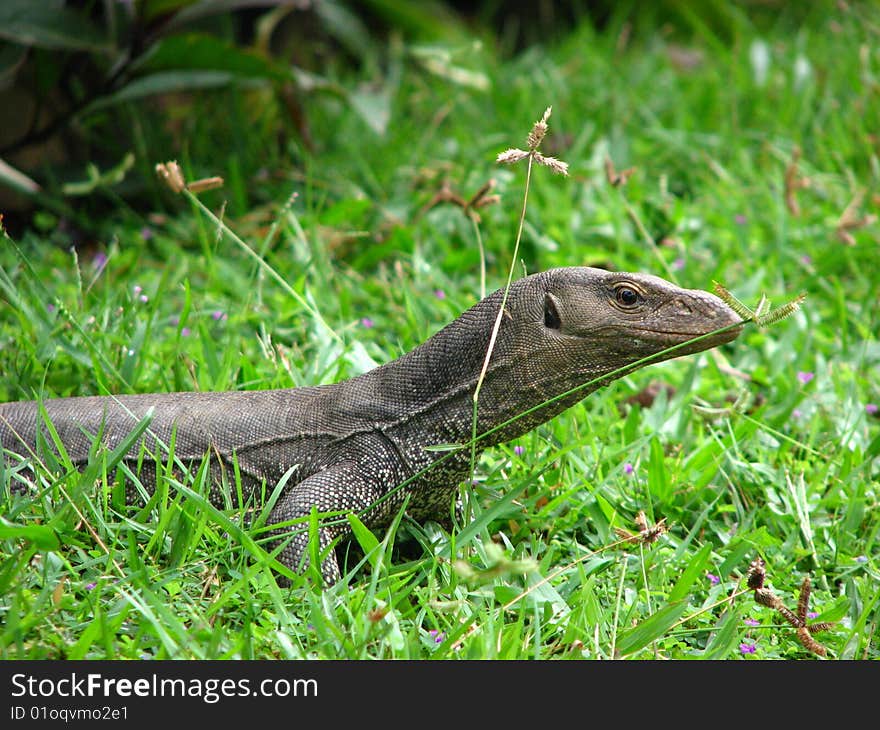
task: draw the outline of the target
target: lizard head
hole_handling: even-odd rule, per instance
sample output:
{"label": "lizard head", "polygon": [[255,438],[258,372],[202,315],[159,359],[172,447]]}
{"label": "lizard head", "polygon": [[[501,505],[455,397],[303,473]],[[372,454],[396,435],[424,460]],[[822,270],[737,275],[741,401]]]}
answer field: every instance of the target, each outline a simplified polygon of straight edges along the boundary
{"label": "lizard head", "polygon": [[[712,334],[716,331],[741,322],[741,318],[716,296],[705,291],[684,289],[656,276],[608,271],[583,266],[550,270],[521,280],[510,291],[508,310],[511,322],[509,344],[530,378],[572,385],[626,366],[646,357],[656,356],[653,362],[702,351],[733,340],[740,334],[741,326]],[[658,354],[669,347],[677,347],[673,352]]]}

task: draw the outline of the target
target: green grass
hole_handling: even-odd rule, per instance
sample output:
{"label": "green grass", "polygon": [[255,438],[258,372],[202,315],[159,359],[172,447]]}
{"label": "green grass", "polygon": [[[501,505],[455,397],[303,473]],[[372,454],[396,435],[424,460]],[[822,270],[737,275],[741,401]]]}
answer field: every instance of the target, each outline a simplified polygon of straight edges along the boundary
{"label": "green grass", "polygon": [[[474,521],[451,532],[402,517],[388,530],[354,541],[344,583],[324,590],[304,578],[279,589],[259,547],[264,537],[241,509],[216,510],[207,502],[201,473],[165,485],[146,505],[125,507],[102,456],[80,474],[59,463],[28,496],[11,495],[9,472],[0,483],[0,655],[6,658],[610,658],[811,658],[779,613],[756,603],[744,583],[751,560],[762,555],[772,590],[793,610],[805,575],[814,583],[810,609],[835,627],[817,636],[832,658],[877,659],[880,615],[880,422],[867,406],[880,403],[879,229],[875,220],[838,235],[840,214],[863,192],[855,218],[877,214],[880,16],[867,5],[820,4],[797,24],[784,15],[760,26],[732,6],[725,35],[695,16],[687,30],[648,33],[657,20],[646,15],[625,43],[622,18],[613,17],[601,33],[583,25],[558,45],[503,59],[491,45],[450,47],[453,62],[488,77],[484,92],[427,71],[407,49],[391,56],[382,78],[392,114],[386,135],[378,136],[349,108],[319,96],[307,104],[316,149],[277,145],[271,136],[273,110],[245,91],[211,95],[184,119],[184,149],[147,148],[142,166],[178,157],[191,178],[218,173],[230,181],[226,189],[199,196],[235,230],[288,285],[283,286],[182,196],[163,201],[166,211],[148,218],[119,202],[94,241],[72,254],[52,220],[0,248],[0,400],[107,393],[285,387],[332,382],[399,356],[478,299],[480,259],[473,226],[457,207],[427,205],[444,181],[467,198],[491,177],[502,200],[480,211],[490,290],[505,282],[523,194],[523,170],[495,166],[497,152],[525,144],[525,133],[548,105],[554,106],[544,150],[570,163],[568,179],[535,169],[517,273],[564,265],[599,264],[663,275],[685,286],[709,289],[716,279],[753,307],[764,293],[777,305],[806,292],[801,312],[765,330],[753,327],[721,350],[648,368],[615,383],[529,435],[482,455],[468,502]],[[615,528],[632,529],[639,510],[669,530],[652,544],[620,546]],[[797,192],[798,216],[785,205],[785,173],[798,147],[798,171],[811,185]],[[618,169],[637,168],[624,188],[608,185],[603,166],[607,154]],[[763,47],[770,54],[766,80],[759,84],[750,56]],[[653,382],[662,386],[649,406],[631,400]],[[351,88],[366,79],[341,78]]]}

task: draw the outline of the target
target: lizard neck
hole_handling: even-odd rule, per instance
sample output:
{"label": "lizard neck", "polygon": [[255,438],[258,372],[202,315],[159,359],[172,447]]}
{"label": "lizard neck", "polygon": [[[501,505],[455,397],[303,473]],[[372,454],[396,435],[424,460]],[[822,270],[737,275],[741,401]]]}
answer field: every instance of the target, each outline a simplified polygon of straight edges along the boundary
{"label": "lizard neck", "polygon": [[[392,412],[383,421],[399,434],[418,434],[425,444],[466,443],[472,436],[475,391],[488,349],[492,331],[502,299],[501,292],[496,292],[472,307],[417,348],[394,361],[349,382],[358,389],[359,398],[381,403]],[[477,434],[493,432],[478,442],[478,448],[482,449],[514,438],[534,428],[584,398],[592,389],[584,389],[523,414],[563,391],[550,373],[547,379],[526,378],[519,372],[518,359],[508,320],[502,319],[490,362],[480,389],[477,405]]]}

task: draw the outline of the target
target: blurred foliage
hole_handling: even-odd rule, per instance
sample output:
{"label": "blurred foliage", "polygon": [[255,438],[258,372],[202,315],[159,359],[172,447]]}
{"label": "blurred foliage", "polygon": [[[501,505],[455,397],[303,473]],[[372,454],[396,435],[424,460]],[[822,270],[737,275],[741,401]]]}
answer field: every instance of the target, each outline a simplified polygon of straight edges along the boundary
{"label": "blurred foliage", "polygon": [[[10,212],[31,210],[35,201],[87,229],[96,210],[81,199],[114,184],[113,205],[118,205],[117,195],[131,202],[148,195],[157,204],[158,188],[151,170],[156,161],[186,154],[186,115],[205,113],[205,92],[216,97],[231,89],[246,94],[253,113],[247,123],[263,124],[261,137],[283,145],[288,138],[307,148],[313,143],[304,104],[309,97],[324,96],[344,102],[380,135],[388,124],[390,95],[384,85],[352,87],[338,81],[350,70],[378,78],[385,39],[390,31],[405,37],[455,38],[463,32],[458,20],[441,6],[432,3],[372,2],[352,4],[331,0],[287,2],[280,0],[139,0],[124,1],[5,0],[0,5],[0,141],[0,207],[6,214],[6,227],[19,221]],[[223,140],[225,119],[217,117],[217,135]]]}
{"label": "blurred foliage", "polygon": [[0,11],[0,206],[6,228],[15,235],[34,222],[34,213],[48,215],[49,229],[73,243],[100,230],[102,220],[128,206],[140,211],[164,209],[165,199],[153,172],[156,162],[179,158],[191,175],[224,175],[231,215],[243,215],[261,201],[258,182],[271,170],[305,168],[311,151],[332,139],[337,127],[325,127],[328,116],[317,105],[358,116],[376,135],[383,136],[389,124],[403,63],[459,86],[486,89],[488,78],[473,66],[474,49],[486,43],[500,59],[523,50],[527,45],[560,40],[578,23],[601,27],[624,43],[636,33],[697,34],[715,44],[726,44],[746,11],[752,22],[797,22],[810,11],[810,3],[662,1],[650,4],[611,0],[511,3],[489,0],[480,3],[388,0],[2,0]]}

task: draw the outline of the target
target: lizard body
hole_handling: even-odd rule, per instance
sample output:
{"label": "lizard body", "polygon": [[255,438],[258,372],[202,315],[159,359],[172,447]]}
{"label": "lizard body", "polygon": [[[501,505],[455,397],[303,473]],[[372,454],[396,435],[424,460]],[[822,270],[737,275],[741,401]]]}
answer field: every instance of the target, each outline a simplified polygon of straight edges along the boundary
{"label": "lizard body", "polygon": [[[269,525],[305,518],[315,506],[319,512],[357,511],[366,525],[378,528],[389,521],[409,494],[408,512],[417,519],[448,517],[452,498],[470,468],[470,448],[449,453],[432,447],[468,443],[472,434],[473,395],[503,295],[500,290],[483,299],[414,350],[389,363],[351,379],[330,385],[261,391],[198,392],[61,398],[41,402],[73,464],[85,465],[96,433],[109,450],[120,443],[152,409],[149,430],[124,458],[134,468],[142,445],[160,458],[173,435],[175,457],[188,466],[210,456],[213,503],[224,504],[221,482],[231,479],[233,460],[237,461],[246,498],[265,483],[270,490],[287,471],[293,471],[270,516]],[[689,343],[692,339],[741,322],[735,313],[711,293],[680,288],[658,277],[570,266],[531,275],[513,283],[478,402],[477,434],[491,433],[477,442],[477,452],[526,433],[584,398],[596,388],[641,366],[633,363],[672,346],[685,344],[674,352],[656,357],[653,362],[714,347],[737,337],[739,327]],[[36,458],[38,427],[44,429],[36,400],[0,404],[0,442],[10,463],[16,454]],[[278,558],[295,571],[307,561],[308,534],[300,523]],[[349,529],[343,520],[318,530],[321,550]],[[155,487],[156,465],[146,458],[138,476],[148,491]],[[328,583],[340,577],[332,549],[320,568]],[[597,378],[593,385],[567,392]]]}

